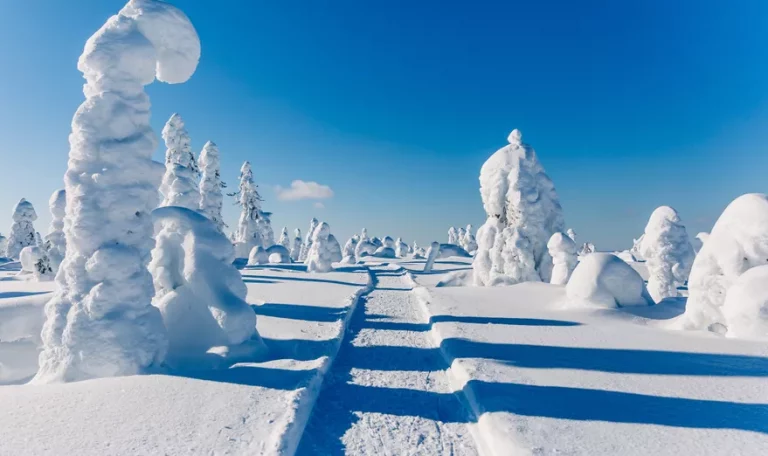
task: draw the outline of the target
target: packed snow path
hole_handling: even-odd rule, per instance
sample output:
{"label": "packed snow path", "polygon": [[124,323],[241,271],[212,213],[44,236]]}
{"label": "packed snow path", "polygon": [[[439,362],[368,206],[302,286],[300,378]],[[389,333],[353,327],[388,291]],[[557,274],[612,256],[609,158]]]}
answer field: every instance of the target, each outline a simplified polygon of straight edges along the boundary
{"label": "packed snow path", "polygon": [[[474,455],[478,453],[466,423],[471,421],[459,400],[450,390],[446,373],[447,366],[434,347],[417,300],[411,292],[410,282],[403,269],[392,269],[383,265],[370,268],[375,288],[368,296],[361,299],[355,312],[337,358],[327,376],[298,450],[298,455],[333,454],[375,455],[427,454],[432,455]],[[412,370],[393,370],[407,356]]]}

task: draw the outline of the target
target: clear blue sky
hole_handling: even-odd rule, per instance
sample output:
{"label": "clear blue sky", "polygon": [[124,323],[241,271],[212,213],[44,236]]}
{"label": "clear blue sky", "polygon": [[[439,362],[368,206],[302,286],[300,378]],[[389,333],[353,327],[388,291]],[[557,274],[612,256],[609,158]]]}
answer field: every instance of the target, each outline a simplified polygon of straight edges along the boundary
{"label": "clear blue sky", "polygon": [[[477,177],[483,161],[504,143],[510,129],[520,128],[525,141],[534,146],[559,192],[568,225],[600,248],[628,248],[654,208],[665,203],[678,209],[692,234],[709,228],[727,203],[744,192],[767,192],[768,94],[768,2],[699,0],[487,2],[402,1],[380,2],[296,2],[177,0],[198,29],[204,52],[196,75],[185,85],[155,84],[149,88],[156,132],[174,110],[185,118],[196,151],[210,138],[220,145],[225,180],[234,185],[241,161],[250,160],[275,226],[305,229],[312,215],[329,222],[340,239],[366,225],[372,235],[393,235],[422,243],[445,238],[448,226],[484,222]],[[119,0],[43,0],[4,3],[0,21],[0,137],[3,143],[0,170],[0,231],[7,234],[13,203],[25,196],[39,208],[38,231],[47,232],[49,194],[60,186],[66,164],[71,116],[83,99],[76,62],[86,39],[124,4]],[[287,186],[294,178],[329,185],[336,194],[320,210],[311,201],[278,202],[273,186]],[[232,225],[237,212],[228,202],[225,214]]]}

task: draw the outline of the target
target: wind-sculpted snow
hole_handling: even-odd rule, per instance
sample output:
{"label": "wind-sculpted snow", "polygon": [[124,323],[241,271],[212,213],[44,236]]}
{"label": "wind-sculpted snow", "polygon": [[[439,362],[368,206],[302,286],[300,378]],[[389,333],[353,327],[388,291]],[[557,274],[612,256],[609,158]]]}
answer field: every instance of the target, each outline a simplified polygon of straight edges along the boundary
{"label": "wind-sculpted snow", "polygon": [[[755,267],[768,264],[768,196],[761,194],[745,194],[736,199],[726,208],[717,221],[694,261],[688,282],[689,296],[682,325],[689,328],[704,329],[708,328],[717,332],[729,331],[729,322],[725,315],[724,304],[735,304],[735,298],[725,301],[730,288],[742,274]],[[737,311],[727,310],[728,315],[740,314],[743,319],[743,310],[750,309],[755,312],[759,307],[746,303]],[[750,280],[741,286],[756,293],[755,300],[763,294],[755,289],[756,280]],[[753,318],[764,318],[754,313]]]}
{"label": "wind-sculpted snow", "polygon": [[13,221],[7,243],[5,254],[6,258],[16,259],[20,259],[20,254],[22,249],[28,246],[33,246],[37,244],[36,232],[33,223],[37,219],[37,215],[33,206],[30,202],[23,198],[15,205],[12,217]]}
{"label": "wind-sculpted snow", "polygon": [[649,274],[648,285],[648,291],[655,301],[659,302],[665,298],[678,296],[677,287],[685,284],[689,276],[695,255],[686,230],[677,212],[669,206],[661,206],[653,212],[645,229],[640,252],[645,259]]}
{"label": "wind-sculpted snow", "polygon": [[58,271],[58,269],[66,254],[66,241],[64,231],[64,220],[66,209],[66,191],[62,189],[54,192],[49,201],[49,207],[51,215],[51,222],[49,227],[49,231],[45,239],[45,249],[50,262],[50,266],[54,274]]}
{"label": "wind-sculpted snow", "polygon": [[575,243],[571,237],[565,234],[559,232],[552,235],[547,245],[549,252],[553,259],[553,271],[550,283],[558,285],[566,285],[578,261],[578,258],[576,250],[577,248]]}
{"label": "wind-sculpted snow", "polygon": [[191,150],[190,139],[183,120],[179,114],[174,113],[166,123],[162,131],[162,136],[166,146],[165,171],[160,188],[160,192],[164,197],[161,206],[171,206],[184,207],[196,211],[200,206],[200,195],[197,180],[198,167],[194,155]]}
{"label": "wind-sculpted snow", "polygon": [[199,184],[200,202],[200,211],[215,223],[219,230],[223,232],[225,225],[223,221],[222,211],[223,201],[222,184],[220,172],[220,156],[218,148],[215,143],[208,141],[204,145],[199,158],[199,165],[201,172],[201,179]]}
{"label": "wind-sculpted snow", "polygon": [[151,158],[157,143],[150,125],[150,101],[143,87],[157,80],[179,84],[190,78],[196,69],[200,55],[200,44],[196,31],[184,13],[168,3],[152,0],[131,0],[117,15],[113,16],[88,40],[77,65],[86,80],[84,91],[86,99],[77,111],[72,122],[68,168],[64,178],[67,200],[64,232],[67,245],[67,253],[57,277],[58,290],[46,307],[46,322],[42,331],[43,347],[36,382],[73,381],[97,377],[132,375],[163,359],[168,344],[160,312],[150,304],[154,291],[151,276],[146,268],[153,243],[150,212],[157,206],[158,173],[156,164]]}
{"label": "wind-sculpted snow", "polygon": [[329,240],[330,232],[330,228],[327,223],[323,222],[316,226],[312,234],[311,245],[307,257],[306,263],[308,272],[329,272],[333,270],[332,262],[335,252],[335,248]]}
{"label": "wind-sculpted snow", "polygon": [[156,293],[154,304],[160,310],[167,330],[169,343],[167,362],[176,367],[187,366],[201,368],[200,362],[210,357],[209,352],[222,353],[222,346],[239,356],[247,355],[254,356],[265,350],[256,329],[256,315],[250,305],[245,301],[247,290],[239,271],[232,264],[235,258],[233,246],[212,221],[197,212],[178,207],[164,207],[153,211],[152,216],[155,222],[156,242],[149,269],[153,276]]}
{"label": "wind-sculpted snow", "polygon": [[572,306],[593,306],[611,308],[630,306],[647,306],[652,305],[653,301],[647,291],[642,277],[629,265],[614,255],[606,253],[593,253],[583,257],[573,272],[565,290]]}

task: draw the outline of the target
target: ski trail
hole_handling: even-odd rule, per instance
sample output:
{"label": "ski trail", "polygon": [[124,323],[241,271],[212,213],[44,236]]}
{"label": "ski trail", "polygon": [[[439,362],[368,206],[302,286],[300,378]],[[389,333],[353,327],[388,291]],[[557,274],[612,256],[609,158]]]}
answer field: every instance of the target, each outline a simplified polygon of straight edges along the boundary
{"label": "ski trail", "polygon": [[324,385],[298,448],[297,455],[323,454],[388,455],[420,454],[431,455],[477,455],[478,451],[467,425],[470,419],[457,397],[450,392],[446,372],[447,366],[435,347],[404,270],[393,270],[383,266],[371,267],[374,289],[359,302],[337,358],[326,377]]}

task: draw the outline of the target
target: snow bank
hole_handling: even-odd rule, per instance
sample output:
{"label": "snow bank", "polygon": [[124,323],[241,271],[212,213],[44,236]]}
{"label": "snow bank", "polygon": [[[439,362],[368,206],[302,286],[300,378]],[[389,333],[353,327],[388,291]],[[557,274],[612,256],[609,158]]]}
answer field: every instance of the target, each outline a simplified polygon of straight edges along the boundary
{"label": "snow bank", "polygon": [[161,206],[175,206],[195,210],[200,208],[200,195],[197,180],[198,168],[194,155],[191,150],[190,139],[183,120],[179,114],[174,113],[166,123],[162,131],[162,136],[166,146],[165,165],[166,169],[160,187],[160,191],[164,197]]}
{"label": "snow bank", "polygon": [[209,140],[205,144],[200,154],[199,161],[199,165],[201,173],[201,179],[199,184],[200,202],[200,209],[203,214],[215,223],[219,230],[223,232],[226,226],[223,220],[222,212],[223,200],[222,190],[223,186],[220,173],[220,153],[216,144]]}
{"label": "snow bank", "polygon": [[645,306],[652,305],[653,301],[646,289],[642,277],[629,265],[614,255],[607,253],[592,253],[582,258],[573,273],[566,287],[566,291],[569,301],[574,305],[596,306],[610,308],[629,306]]}
{"label": "snow bank", "polygon": [[[168,334],[169,345],[166,362],[175,367],[218,367],[221,354],[230,352],[238,357],[253,357],[264,352],[264,346],[256,330],[256,315],[246,300],[247,289],[238,270],[232,264],[235,258],[233,246],[212,221],[197,212],[179,207],[163,207],[152,212],[156,231],[156,244],[149,267],[154,281],[156,293],[154,304],[160,309]],[[209,364],[202,364],[207,358],[216,360]]]}
{"label": "snow bank", "polygon": [[49,200],[49,208],[51,215],[51,222],[49,228],[49,232],[45,239],[45,249],[50,262],[50,266],[54,274],[58,271],[59,267],[65,256],[66,252],[66,241],[64,231],[64,220],[66,208],[66,191],[61,189],[54,192]]}
{"label": "snow bank", "polygon": [[[747,194],[739,197],[729,204],[715,224],[708,238],[694,261],[688,282],[689,296],[682,322],[684,328],[699,329],[707,329],[722,333],[728,326],[728,322],[724,315],[724,304],[730,288],[740,276],[752,268],[766,264],[768,260],[768,196],[761,194]],[[741,285],[743,289],[754,290],[752,282],[753,278],[748,277],[749,284]],[[747,303],[739,309],[756,309]],[[753,314],[755,320],[763,317]],[[736,298],[732,298],[729,302],[734,303]],[[734,310],[734,314],[743,312]],[[754,297],[759,300],[759,293]]]}
{"label": "snow bank", "polygon": [[330,232],[330,228],[328,224],[324,222],[317,225],[312,234],[311,245],[310,249],[307,255],[306,263],[308,272],[329,272],[333,270],[332,262],[333,253],[329,240]]}
{"label": "snow bank", "polygon": [[559,232],[552,235],[547,245],[549,252],[553,259],[554,266],[552,276],[550,283],[558,285],[564,285],[568,283],[570,277],[578,262],[578,260],[575,243],[571,237]]}
{"label": "snow bank", "polygon": [[7,243],[5,257],[13,259],[19,259],[21,250],[26,247],[35,245],[37,242],[35,229],[33,223],[37,218],[35,210],[32,204],[23,198],[15,205],[12,217],[13,222]]}
{"label": "snow bank", "polygon": [[641,254],[646,260],[649,276],[647,288],[650,294],[657,303],[664,299],[678,296],[677,288],[686,282],[692,266],[695,255],[686,230],[677,212],[669,206],[661,206],[652,213],[644,232],[642,245],[640,246]]}
{"label": "snow bank", "polygon": [[152,279],[146,267],[153,241],[150,212],[157,206],[157,166],[151,159],[157,144],[149,122],[150,103],[143,87],[157,80],[172,83],[184,83],[195,71],[200,55],[200,42],[194,28],[184,13],[168,3],[150,0],[132,0],[116,15],[111,17],[87,42],[77,65],[86,80],[84,91],[86,99],[74,116],[70,138],[69,165],[64,179],[67,198],[65,229],[67,255],[57,276],[58,291],[46,307],[46,322],[42,331],[43,347],[36,382],[73,381],[96,377],[132,375],[163,359],[166,347],[166,337],[160,312],[150,304],[153,293]]}

